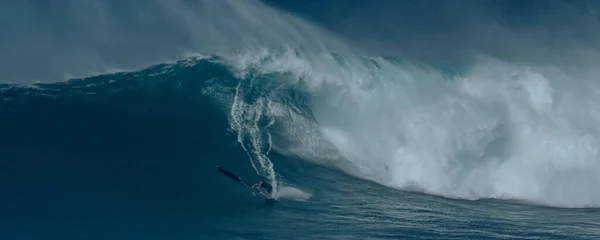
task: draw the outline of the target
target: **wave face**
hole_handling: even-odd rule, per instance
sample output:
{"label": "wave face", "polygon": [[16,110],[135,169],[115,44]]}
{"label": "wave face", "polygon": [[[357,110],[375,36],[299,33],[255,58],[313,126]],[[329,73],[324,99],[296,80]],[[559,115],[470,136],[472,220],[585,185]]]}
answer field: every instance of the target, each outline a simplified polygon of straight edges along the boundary
{"label": "wave face", "polygon": [[[468,77],[447,79],[436,70],[400,61],[380,58],[366,59],[359,65],[343,68],[344,59],[334,58],[318,63],[322,67],[335,63],[345,70],[371,69],[361,75],[345,75],[344,81],[338,81],[330,75],[317,85],[308,74],[298,76],[298,71],[264,71],[273,61],[285,65],[280,55],[265,55],[258,65],[247,65],[242,74],[219,58],[192,58],[131,73],[119,73],[59,83],[26,86],[2,85],[1,125],[2,195],[12,197],[2,199],[1,233],[8,237],[79,238],[86,236],[107,237],[188,238],[194,236],[215,239],[239,237],[256,238],[251,232],[259,226],[270,226],[259,236],[277,238],[295,238],[295,233],[284,230],[306,221],[306,214],[324,214],[319,221],[332,221],[343,226],[373,227],[370,221],[377,221],[377,231],[366,233],[347,228],[342,235],[351,238],[392,236],[402,238],[425,236],[442,239],[450,236],[476,238],[521,237],[530,234],[553,237],[572,237],[574,232],[549,230],[567,223],[588,224],[579,217],[593,212],[569,212],[533,208],[510,202],[450,202],[429,196],[395,192],[393,188],[472,200],[486,198],[512,199],[563,207],[594,207],[598,196],[589,190],[596,179],[592,133],[580,134],[576,131],[586,125],[572,117],[583,113],[575,108],[555,108],[585,100],[583,92],[560,101],[532,89],[542,86],[547,92],[552,82],[528,69],[508,78],[502,90],[499,79],[473,82],[477,72],[469,72]],[[262,176],[271,180],[284,210],[266,213],[258,210],[263,206],[244,189],[215,171],[215,165],[220,165],[253,182]],[[330,233],[325,224],[314,225],[308,220],[305,234],[326,239],[342,236]],[[486,222],[482,227],[442,217],[464,208],[474,212],[464,217]],[[537,225],[540,216],[562,216],[560,221]],[[532,232],[511,225],[516,219],[540,230]],[[394,230],[398,221],[417,228],[413,231]],[[596,236],[592,228],[576,235],[584,238]],[[394,82],[368,76],[393,76]],[[340,172],[377,183],[367,184]],[[450,228],[427,227],[422,223],[445,225]],[[344,85],[346,79],[354,79],[356,85]],[[487,215],[491,208],[499,212],[492,217]],[[491,62],[510,69],[519,68]],[[567,150],[555,144],[568,144]],[[292,224],[282,223],[280,219],[288,219]],[[31,223],[33,218],[45,224]],[[490,226],[508,226],[500,230]],[[472,232],[472,227],[485,232]],[[301,61],[301,54],[293,62]]]}
{"label": "wave face", "polygon": [[[518,66],[491,60],[483,60],[460,75],[449,76],[438,70],[404,61],[379,58],[367,58],[350,62],[333,53],[311,62],[289,49],[280,53],[265,52],[252,58],[241,68],[232,70],[220,60],[198,60],[194,58],[175,64],[154,67],[146,72],[123,74],[101,76],[99,80],[83,80],[28,88],[5,86],[3,90],[5,111],[30,104],[18,102],[32,94],[58,101],[64,98],[74,101],[79,98],[93,102],[96,95],[117,94],[135,86],[128,86],[123,89],[111,87],[132,81],[144,88],[168,81],[170,72],[179,76],[181,71],[213,65],[230,74],[229,78],[202,76],[203,72],[197,69],[199,79],[195,90],[188,88],[181,90],[208,97],[223,111],[231,127],[237,134],[237,141],[249,155],[256,172],[273,180],[278,176],[268,155],[273,148],[279,153],[341,169],[356,176],[398,189],[411,189],[453,198],[475,199],[492,198],[525,200],[541,204],[568,207],[598,206],[600,194],[589,190],[600,180],[595,172],[600,171],[600,164],[596,161],[598,130],[594,123],[598,115],[596,88],[568,84],[573,79],[555,72]],[[147,111],[157,106],[148,102],[134,110]],[[13,127],[17,120],[12,120],[4,127]],[[34,114],[29,121],[44,118]],[[141,79],[129,80],[133,75]],[[96,92],[110,86],[105,92]],[[68,121],[84,122],[88,119]]]}

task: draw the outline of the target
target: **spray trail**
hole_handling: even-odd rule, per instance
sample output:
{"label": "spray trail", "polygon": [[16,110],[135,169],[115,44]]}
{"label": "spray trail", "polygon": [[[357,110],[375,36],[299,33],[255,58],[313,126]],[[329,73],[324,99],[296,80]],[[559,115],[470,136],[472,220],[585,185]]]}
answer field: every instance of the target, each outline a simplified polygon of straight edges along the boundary
{"label": "spray trail", "polygon": [[[274,119],[267,116],[263,113],[266,108],[265,104],[269,104],[269,100],[263,97],[258,97],[253,104],[247,103],[245,99],[247,92],[253,90],[242,87],[249,84],[250,89],[254,81],[251,79],[241,79],[236,88],[235,94],[231,108],[230,115],[230,125],[238,134],[237,140],[246,152],[251,160],[251,163],[257,174],[268,177],[271,181],[275,192],[277,191],[277,183],[273,164],[269,158],[268,155],[271,150],[272,141],[271,136],[267,129],[274,124]],[[265,126],[260,126],[265,117],[267,122]]]}

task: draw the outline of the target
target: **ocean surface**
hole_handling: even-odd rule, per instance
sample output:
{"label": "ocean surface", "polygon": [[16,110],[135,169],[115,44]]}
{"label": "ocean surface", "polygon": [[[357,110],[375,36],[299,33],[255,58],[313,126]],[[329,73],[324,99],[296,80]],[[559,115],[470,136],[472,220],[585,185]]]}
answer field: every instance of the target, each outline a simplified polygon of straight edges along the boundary
{"label": "ocean surface", "polygon": [[[431,61],[437,48],[432,46],[426,55],[380,54],[382,47],[369,48],[369,40],[352,42],[351,33],[328,21],[346,11],[368,9],[366,1],[352,6],[311,2],[301,6],[295,1],[222,1],[200,1],[213,20],[241,21],[220,34],[234,34],[236,39],[215,38],[203,43],[227,47],[188,53],[132,70],[111,70],[80,77],[31,83],[3,80],[0,86],[0,240],[133,239],[501,239],[600,239],[600,126],[600,87],[593,66],[560,64],[539,56],[520,61],[487,53],[465,61],[462,55],[454,61]],[[273,184],[276,204],[270,205],[247,188],[217,171],[219,165],[253,184],[264,178]],[[34,76],[35,65],[5,71],[3,77]],[[509,2],[504,9],[535,9],[535,4]],[[57,72],[76,72],[75,63],[51,66]],[[401,10],[410,5],[426,6],[407,0]],[[526,13],[510,13],[522,21]],[[213,22],[215,29],[227,27]]]}

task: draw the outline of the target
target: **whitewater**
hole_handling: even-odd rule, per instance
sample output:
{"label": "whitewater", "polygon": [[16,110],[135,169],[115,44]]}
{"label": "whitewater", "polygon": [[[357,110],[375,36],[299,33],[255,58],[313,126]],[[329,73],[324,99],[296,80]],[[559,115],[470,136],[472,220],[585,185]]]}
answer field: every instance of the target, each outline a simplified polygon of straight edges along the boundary
{"label": "whitewater", "polygon": [[[315,65],[336,69],[344,74],[336,75],[334,71],[305,73],[301,71],[312,64],[301,57],[277,56],[267,54],[266,65],[280,65],[277,70],[267,70],[261,74],[283,72],[295,74],[268,80],[278,82],[264,92],[269,94],[254,103],[241,103],[237,95],[233,104],[232,115],[236,124],[240,124],[238,118],[253,118],[247,125],[254,126],[255,150],[258,155],[262,141],[268,141],[281,151],[317,161],[322,152],[338,151],[339,156],[328,157],[350,163],[352,173],[388,186],[401,189],[417,188],[428,193],[467,199],[495,198],[528,200],[536,203],[569,207],[598,207],[600,193],[590,190],[600,180],[596,173],[600,170],[597,158],[597,128],[594,123],[598,116],[597,87],[582,88],[570,87],[569,82],[573,79],[563,73],[542,70],[485,59],[461,76],[447,76],[435,69],[421,67],[407,63],[399,64],[381,58],[369,59],[354,65],[339,64],[333,57],[315,61]],[[291,88],[299,88],[310,95],[310,108],[313,115],[306,115],[280,103],[277,94]],[[279,146],[272,142],[270,135],[264,138],[258,137],[257,120],[263,117],[271,119],[266,128],[277,121],[290,126],[277,129],[281,138],[302,145],[293,147]],[[266,161],[259,157],[263,167]]]}
{"label": "whitewater", "polygon": [[[1,50],[9,55],[25,48],[18,39],[31,31],[49,41],[39,41],[29,70],[19,70],[24,57],[2,59],[0,93],[0,194],[7,197],[0,202],[0,235],[7,239],[390,239],[594,239],[600,236],[599,218],[600,192],[594,187],[600,183],[600,126],[600,87],[596,66],[597,50],[571,39],[556,39],[571,44],[546,54],[545,42],[536,38],[541,30],[526,26],[510,33],[507,22],[484,21],[499,41],[520,42],[505,48],[464,50],[457,39],[445,38],[442,47],[413,39],[403,29],[373,43],[367,34],[377,29],[350,17],[377,7],[364,3],[326,8],[329,3],[307,3],[305,8],[315,12],[336,9],[350,15],[343,19],[356,28],[350,31],[320,22],[328,14],[311,16],[297,3],[284,1],[203,0],[199,1],[150,1],[145,5],[127,4],[117,11],[112,2],[67,3],[40,14],[40,20],[65,13],[80,22],[65,26],[72,38],[50,31],[24,30],[10,34]],[[261,198],[213,169],[217,164],[254,183],[263,178],[272,183],[278,203],[267,208]],[[383,8],[409,12],[449,7],[445,4],[383,2],[380,20],[395,20]],[[27,13],[32,4],[0,4]],[[481,6],[465,4],[464,13],[487,19],[474,13]],[[453,62],[444,62],[441,56],[456,52],[463,54]],[[26,23],[33,20],[3,12],[17,23]],[[394,40],[415,45],[398,52]],[[456,31],[465,35],[464,43],[478,40],[467,31]],[[18,24],[5,23],[0,26],[15,29]],[[136,12],[131,19],[118,14]],[[439,59],[430,57],[442,48]],[[145,52],[144,47],[161,49]],[[58,61],[55,54],[64,51]]]}
{"label": "whitewater", "polygon": [[[600,192],[591,190],[600,180],[597,174],[600,170],[597,145],[599,129],[594,124],[598,118],[598,86],[593,77],[567,73],[551,66],[534,66],[510,63],[482,55],[460,73],[449,73],[421,63],[377,57],[365,57],[351,51],[348,46],[302,21],[251,6],[237,7],[239,11],[237,17],[251,11],[253,17],[267,15],[271,18],[252,18],[253,25],[275,32],[287,44],[281,48],[247,48],[231,57],[232,67],[242,74],[280,74],[262,83],[240,82],[232,106],[233,125],[251,132],[253,148],[262,167],[272,169],[271,163],[260,154],[270,152],[259,149],[266,142],[283,152],[316,161],[326,152],[327,159],[320,162],[343,168],[352,174],[398,189],[412,189],[442,196],[475,200],[488,198],[515,199],[546,205],[566,207],[599,207]],[[279,102],[288,89],[296,89],[309,95],[310,114],[300,112]],[[284,142],[293,141],[301,146],[279,146],[272,142],[270,133],[263,138],[256,124],[261,117],[271,119],[265,129],[276,121],[286,125],[276,130]],[[267,85],[263,95],[254,103],[243,102],[239,97],[243,83],[250,89],[257,89],[253,85]],[[271,178],[275,177],[273,170],[268,173]]]}

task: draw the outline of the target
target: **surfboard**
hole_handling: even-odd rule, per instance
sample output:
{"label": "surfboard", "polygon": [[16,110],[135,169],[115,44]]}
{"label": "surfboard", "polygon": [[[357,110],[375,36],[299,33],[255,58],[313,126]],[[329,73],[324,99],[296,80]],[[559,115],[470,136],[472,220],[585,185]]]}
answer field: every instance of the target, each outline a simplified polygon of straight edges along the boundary
{"label": "surfboard", "polygon": [[260,194],[268,199],[271,198],[266,194],[264,193],[260,190],[252,187],[252,185],[247,182],[240,177],[234,174],[227,170],[222,168],[219,166],[217,166],[217,170],[226,176],[235,181],[238,182],[243,185],[250,189],[252,191],[254,191],[260,193]]}

